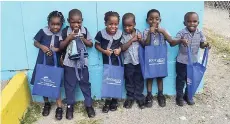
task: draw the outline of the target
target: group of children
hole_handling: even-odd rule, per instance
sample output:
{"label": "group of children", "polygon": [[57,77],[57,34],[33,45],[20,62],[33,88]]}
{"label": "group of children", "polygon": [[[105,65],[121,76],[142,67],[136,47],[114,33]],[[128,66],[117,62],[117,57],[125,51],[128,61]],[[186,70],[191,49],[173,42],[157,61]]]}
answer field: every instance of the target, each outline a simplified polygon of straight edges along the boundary
{"label": "group of children", "polygon": [[[201,30],[198,29],[199,19],[198,14],[194,12],[189,12],[184,15],[184,22],[185,28],[178,32],[175,39],[173,39],[166,30],[160,27],[161,18],[159,10],[151,9],[147,14],[146,21],[150,26],[141,33],[136,27],[135,15],[131,13],[125,13],[122,19],[123,32],[118,29],[120,18],[119,13],[111,11],[105,13],[104,22],[105,20],[105,28],[98,32],[95,37],[95,48],[102,53],[103,60],[103,64],[108,64],[110,57],[112,65],[119,65],[119,56],[122,60],[121,53],[123,54],[123,58],[125,83],[125,87],[127,91],[127,98],[124,104],[124,108],[131,108],[135,100],[140,108],[151,107],[153,102],[152,89],[152,83],[153,79],[147,79],[147,96],[143,96],[144,85],[144,81],[139,60],[138,47],[149,45],[157,45],[168,42],[172,46],[179,45],[179,51],[176,63],[176,71],[177,75],[176,80],[176,105],[183,106],[185,100],[189,105],[193,105],[194,101],[188,99],[187,90],[183,94],[183,89],[187,79],[186,70],[186,64],[188,63],[187,46],[191,46],[193,61],[197,61],[197,55],[199,48],[210,47],[208,43],[203,41],[206,40]],[[93,47],[92,39],[89,32],[86,27],[82,26],[83,19],[81,11],[77,9],[73,9],[69,12],[68,19],[69,26],[62,29],[63,24],[65,21],[63,14],[61,12],[55,11],[51,12],[48,17],[48,26],[39,30],[39,31],[34,38],[34,44],[39,50],[36,65],[43,63],[44,55],[47,63],[45,64],[53,66],[54,64],[52,53],[55,52],[57,57],[60,61],[59,66],[64,68],[64,85],[67,105],[66,114],[66,119],[72,119],[74,110],[76,84],[78,83],[85,99],[84,102],[85,108],[89,117],[95,117],[95,112],[92,106],[91,85],[89,81],[88,60],[87,56],[83,59],[84,63],[75,61],[69,59],[69,54],[67,53],[70,44],[78,35],[86,47]],[[163,92],[163,77],[157,77],[158,93],[157,98],[159,106],[163,107],[167,104]],[[109,111],[113,111],[117,110],[118,104],[118,99],[114,98],[107,98],[101,111],[105,113]],[[57,120],[61,120],[63,112],[61,97],[55,101],[58,103],[55,116]],[[42,114],[44,116],[49,116],[51,105],[47,97],[43,97],[45,103]],[[155,38],[154,44],[151,44],[150,34],[152,34]],[[36,70],[34,70],[31,82],[33,85],[34,81],[34,77],[36,74]]]}

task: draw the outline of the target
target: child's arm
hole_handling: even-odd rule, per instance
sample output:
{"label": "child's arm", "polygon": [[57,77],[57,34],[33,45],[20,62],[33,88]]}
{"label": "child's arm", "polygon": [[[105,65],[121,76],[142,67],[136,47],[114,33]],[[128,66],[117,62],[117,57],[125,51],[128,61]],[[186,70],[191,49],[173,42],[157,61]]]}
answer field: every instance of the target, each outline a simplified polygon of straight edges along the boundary
{"label": "child's arm", "polygon": [[89,40],[85,39],[84,37],[80,37],[82,41],[83,41],[86,46],[91,48],[93,45],[93,43]]}
{"label": "child's arm", "polygon": [[172,39],[171,36],[163,29],[159,28],[156,30],[160,33],[162,33],[167,40],[169,42],[170,46],[175,46],[181,43],[186,46],[188,45],[188,41],[187,40],[182,38],[180,39]]}
{"label": "child's arm", "polygon": [[206,43],[206,38],[204,34],[203,33],[202,31],[201,34],[199,35],[201,35],[200,48],[204,49],[204,48],[208,47],[210,50],[211,46],[207,41]]}
{"label": "child's arm", "polygon": [[204,49],[204,48],[208,47],[210,50],[211,47],[209,43],[207,42],[201,42],[200,44],[200,48]]}
{"label": "child's arm", "polygon": [[86,46],[91,48],[93,46],[92,39],[89,32],[87,30],[87,38],[85,39],[82,34],[80,37],[82,41],[83,41]]}
{"label": "child's arm", "polygon": [[120,47],[116,49],[114,49],[114,54],[117,56],[119,56],[121,52],[121,47]]}
{"label": "child's arm", "polygon": [[47,55],[52,55],[52,52],[48,52],[51,50],[49,48],[44,45],[43,45],[39,42],[38,41],[34,41],[34,46],[41,49],[43,52],[49,54]]}
{"label": "child's arm", "polygon": [[60,50],[64,50],[70,42],[71,41],[74,39],[77,34],[78,33],[74,33],[74,31],[70,33],[64,40],[60,42]]}
{"label": "child's arm", "polygon": [[127,50],[132,44],[132,42],[138,41],[137,40],[137,36],[135,36],[131,39],[130,39],[126,44],[124,40],[125,40],[122,36],[121,44],[122,42],[121,49],[122,53],[123,52]]}
{"label": "child's arm", "polygon": [[110,49],[105,50],[102,48],[101,47],[100,43],[95,42],[97,43],[95,43],[95,48],[102,53],[108,55],[106,56],[111,56],[112,52],[112,50]]}

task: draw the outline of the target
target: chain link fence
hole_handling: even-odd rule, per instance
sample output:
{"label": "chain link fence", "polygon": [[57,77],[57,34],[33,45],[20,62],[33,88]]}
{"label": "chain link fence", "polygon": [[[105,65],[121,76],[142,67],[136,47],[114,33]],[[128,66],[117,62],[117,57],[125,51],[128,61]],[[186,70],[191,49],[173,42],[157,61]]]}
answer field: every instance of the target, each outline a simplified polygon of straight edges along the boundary
{"label": "chain link fence", "polygon": [[229,15],[228,14],[230,20],[230,1],[205,1],[204,4],[205,2],[205,7],[207,7],[215,9],[220,9],[221,10],[228,11]]}
{"label": "chain link fence", "polygon": [[228,39],[227,40],[230,44],[229,38],[230,40],[230,1],[205,1],[204,4],[204,16],[203,25],[204,29],[206,29],[210,30],[216,35],[220,35]]}

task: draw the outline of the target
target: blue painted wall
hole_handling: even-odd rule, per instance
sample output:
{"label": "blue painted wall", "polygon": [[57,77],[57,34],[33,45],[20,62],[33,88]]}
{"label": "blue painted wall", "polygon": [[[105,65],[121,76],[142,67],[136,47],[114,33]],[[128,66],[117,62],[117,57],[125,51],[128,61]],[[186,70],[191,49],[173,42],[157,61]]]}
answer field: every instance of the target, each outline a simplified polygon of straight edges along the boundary
{"label": "blue painted wall", "polygon": [[[62,11],[66,19],[69,11],[74,8],[78,8],[82,11],[84,20],[83,25],[87,27],[92,37],[94,38],[97,32],[105,27],[104,24],[104,13],[111,10],[116,11],[120,14],[121,18],[125,13],[130,12],[134,13],[136,17],[136,28],[142,31],[147,27],[146,20],[145,22],[147,11],[153,8],[160,10],[162,19],[161,26],[167,29],[173,37],[178,31],[184,28],[183,21],[184,14],[189,11],[194,11],[198,13],[200,17],[200,28],[201,28],[203,20],[204,3],[199,1],[193,2],[158,2],[152,1],[154,2],[1,2],[2,5],[1,10],[2,19],[1,24],[2,26],[1,31],[2,35],[1,40],[2,59],[1,63],[2,65],[1,72],[2,80],[10,79],[15,73],[16,70],[27,70],[28,80],[30,81],[32,72],[34,67],[38,51],[33,45],[33,38],[39,29],[47,25],[47,21],[46,20],[49,13],[54,10]],[[94,47],[89,49],[89,63],[90,81],[92,84],[92,95],[100,99],[100,90],[102,78],[102,58],[101,54]],[[164,79],[164,93],[171,95],[175,95],[175,63],[178,47],[172,47],[168,46],[168,64],[169,76]],[[77,87],[76,96],[77,100],[82,100],[83,98],[80,89]],[[33,96],[34,101],[41,101],[41,97]],[[153,93],[157,92],[156,82],[153,86]],[[63,96],[64,98],[64,90],[62,87]],[[200,86],[202,89],[203,83]],[[68,25],[67,21],[65,25]],[[146,93],[145,89],[144,93]],[[120,27],[121,29],[121,22]]]}

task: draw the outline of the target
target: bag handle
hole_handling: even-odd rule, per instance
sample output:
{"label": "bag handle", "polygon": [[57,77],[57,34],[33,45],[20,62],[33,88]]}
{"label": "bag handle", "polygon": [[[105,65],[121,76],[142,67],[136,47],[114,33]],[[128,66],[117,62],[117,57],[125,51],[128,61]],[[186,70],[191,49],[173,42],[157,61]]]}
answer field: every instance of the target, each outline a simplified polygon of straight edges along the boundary
{"label": "bag handle", "polygon": [[192,65],[191,50],[191,46],[189,46],[187,47],[188,55],[188,64],[191,65]]}
{"label": "bag handle", "polygon": [[[51,51],[53,55],[52,54],[54,61],[54,66],[57,67],[57,59],[56,52],[52,50]],[[46,55],[44,53],[43,65],[46,65]]]}
{"label": "bag handle", "polygon": [[[119,56],[117,56],[119,64],[119,66],[121,66],[121,62]],[[111,56],[109,56],[109,65],[112,65],[111,58]]]}
{"label": "bag handle", "polygon": [[[153,35],[155,34],[151,33],[150,34],[150,45],[155,43],[153,43],[155,39],[155,38]],[[163,45],[163,43],[161,41],[161,36],[163,36],[159,33],[156,34],[160,35],[158,37],[159,41],[159,45]],[[152,39],[153,37],[154,39]]]}
{"label": "bag handle", "polygon": [[[204,65],[205,68],[207,66],[208,58],[209,48],[205,48],[204,55],[203,53],[202,65]],[[205,64],[203,63],[205,62]],[[207,61],[205,61],[205,60],[206,60]]]}

